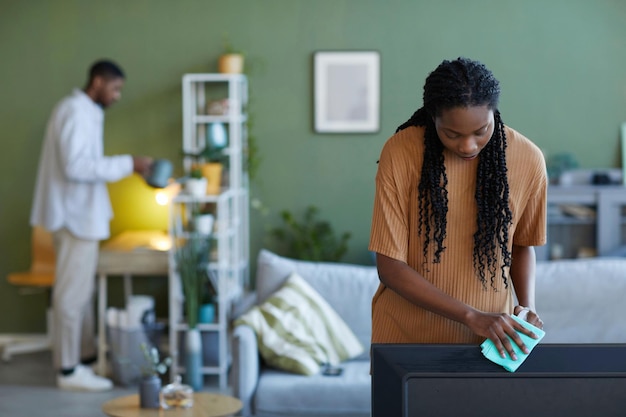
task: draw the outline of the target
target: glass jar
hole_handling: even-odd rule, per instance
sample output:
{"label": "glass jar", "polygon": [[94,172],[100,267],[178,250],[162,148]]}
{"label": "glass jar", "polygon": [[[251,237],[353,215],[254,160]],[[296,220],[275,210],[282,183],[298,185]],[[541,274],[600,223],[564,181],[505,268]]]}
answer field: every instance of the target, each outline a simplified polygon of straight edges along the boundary
{"label": "glass jar", "polygon": [[161,405],[163,409],[182,408],[190,408],[193,404],[193,390],[191,386],[181,383],[181,375],[176,375],[174,382],[163,387],[161,391]]}

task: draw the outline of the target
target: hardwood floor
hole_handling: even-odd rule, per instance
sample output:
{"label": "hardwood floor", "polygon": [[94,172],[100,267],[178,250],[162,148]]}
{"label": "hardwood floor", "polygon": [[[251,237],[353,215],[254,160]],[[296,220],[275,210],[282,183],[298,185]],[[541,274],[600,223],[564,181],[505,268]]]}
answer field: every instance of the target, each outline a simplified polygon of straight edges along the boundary
{"label": "hardwood floor", "polygon": [[[56,386],[56,377],[51,364],[52,360],[50,351],[15,355],[7,362],[0,361],[0,417],[104,417],[105,415],[101,410],[101,405],[108,400],[121,396],[137,393],[137,386],[125,387],[115,386],[112,391],[96,393],[73,392],[60,390]],[[219,392],[216,380],[215,385],[209,380],[203,390],[215,392]]]}
{"label": "hardwood floor", "polygon": [[133,394],[137,391],[136,387],[116,387],[111,391],[100,393],[89,393],[64,391],[56,388],[56,377],[51,365],[52,361],[50,352],[38,352],[40,353],[21,354],[13,356],[9,362],[0,362],[0,416],[15,417],[37,417],[41,416],[58,417],[102,417],[106,415],[101,411],[101,404],[110,399],[120,396]]}

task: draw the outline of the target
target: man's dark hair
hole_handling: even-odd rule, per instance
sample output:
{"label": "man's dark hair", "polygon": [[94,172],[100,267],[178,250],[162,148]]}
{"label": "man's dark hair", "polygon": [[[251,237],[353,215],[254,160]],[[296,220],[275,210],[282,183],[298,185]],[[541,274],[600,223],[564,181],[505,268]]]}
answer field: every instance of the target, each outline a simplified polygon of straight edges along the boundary
{"label": "man's dark hair", "polygon": [[475,196],[477,207],[477,227],[474,237],[473,264],[482,284],[486,287],[486,271],[490,275],[491,287],[495,289],[494,280],[496,274],[498,251],[502,254],[503,262],[500,266],[505,287],[508,287],[506,268],[511,266],[511,254],[508,248],[509,230],[512,223],[512,215],[509,205],[509,188],[505,152],[507,145],[503,123],[497,107],[500,93],[499,83],[492,74],[482,63],[464,58],[459,58],[453,61],[443,61],[426,79],[423,96],[423,107],[417,110],[408,121],[398,127],[396,132],[411,126],[424,126],[424,158],[418,190],[420,223],[418,232],[424,236],[424,257],[426,262],[429,243],[435,242],[434,262],[438,263],[445,248],[443,244],[446,234],[448,204],[446,175],[443,152],[444,147],[437,134],[433,118],[439,116],[443,110],[461,107],[487,106],[494,111],[495,127],[491,139],[479,155]]}
{"label": "man's dark hair", "polygon": [[89,77],[88,82],[90,85],[94,78],[100,76],[106,79],[125,78],[125,74],[119,65],[114,62],[110,60],[100,60],[91,65],[89,72]]}

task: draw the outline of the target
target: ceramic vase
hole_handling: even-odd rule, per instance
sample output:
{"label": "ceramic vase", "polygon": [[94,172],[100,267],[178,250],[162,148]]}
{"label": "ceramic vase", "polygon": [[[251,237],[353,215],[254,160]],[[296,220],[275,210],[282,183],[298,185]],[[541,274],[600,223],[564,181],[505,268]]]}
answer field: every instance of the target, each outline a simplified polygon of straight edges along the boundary
{"label": "ceramic vase", "polygon": [[220,150],[226,147],[228,143],[227,138],[227,128],[223,123],[219,122],[209,123],[207,130],[207,138],[206,145],[210,147],[211,149]]}
{"label": "ceramic vase", "polygon": [[202,359],[202,343],[200,331],[197,328],[187,329],[185,343],[185,376],[184,380],[187,385],[191,386],[194,391],[197,392],[203,388]]}
{"label": "ceramic vase", "polygon": [[215,304],[211,303],[207,303],[201,305],[199,309],[199,315],[198,319],[199,323],[203,323],[207,324],[214,323],[215,319]]}
{"label": "ceramic vase", "polygon": [[146,377],[142,378],[139,386],[139,390],[140,408],[160,408],[160,400],[161,382],[160,378],[156,375],[151,375]]}

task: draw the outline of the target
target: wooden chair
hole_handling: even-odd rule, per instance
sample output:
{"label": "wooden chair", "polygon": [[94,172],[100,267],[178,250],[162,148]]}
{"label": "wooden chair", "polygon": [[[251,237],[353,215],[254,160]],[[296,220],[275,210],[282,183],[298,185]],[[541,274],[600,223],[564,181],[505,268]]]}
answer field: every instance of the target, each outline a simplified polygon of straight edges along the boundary
{"label": "wooden chair", "polygon": [[[31,265],[28,271],[10,273],[7,277],[8,282],[20,288],[20,292],[24,294],[46,291],[49,295],[54,282],[55,262],[55,255],[52,235],[43,228],[36,226],[32,228],[31,247]],[[51,349],[51,312],[48,308],[46,320],[46,334],[38,335],[17,334],[4,337],[0,342],[4,346],[2,357],[3,361],[9,361],[12,355],[22,353],[27,353]]]}

